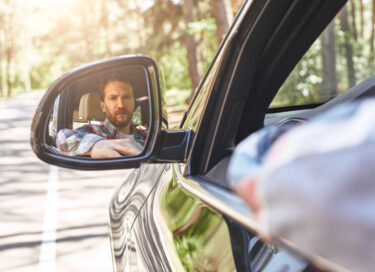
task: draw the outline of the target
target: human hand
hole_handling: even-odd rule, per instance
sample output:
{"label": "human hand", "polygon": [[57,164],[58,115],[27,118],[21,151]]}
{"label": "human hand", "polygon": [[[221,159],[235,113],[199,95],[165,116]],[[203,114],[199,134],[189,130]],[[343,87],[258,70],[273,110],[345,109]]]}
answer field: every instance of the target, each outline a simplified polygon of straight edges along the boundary
{"label": "human hand", "polygon": [[[237,193],[245,202],[250,208],[254,215],[255,219],[259,226],[263,226],[264,222],[265,211],[265,207],[262,202],[259,196],[259,192],[257,192],[259,186],[258,182],[259,182],[258,178],[255,176],[243,178],[235,188]],[[264,242],[269,243],[272,241],[271,237],[267,230],[263,227],[258,229],[258,233],[260,237]]]}
{"label": "human hand", "polygon": [[142,151],[130,141],[132,140],[126,139],[114,139],[112,140],[101,140],[95,143],[91,149],[88,153],[92,158],[115,158],[120,157],[123,155],[136,155],[138,154]]}
{"label": "human hand", "polygon": [[255,214],[257,216],[259,212],[261,209],[261,205],[256,194],[256,186],[257,186],[255,177],[250,177],[252,178],[246,178],[242,180],[236,188],[236,191],[238,195],[242,198]]}

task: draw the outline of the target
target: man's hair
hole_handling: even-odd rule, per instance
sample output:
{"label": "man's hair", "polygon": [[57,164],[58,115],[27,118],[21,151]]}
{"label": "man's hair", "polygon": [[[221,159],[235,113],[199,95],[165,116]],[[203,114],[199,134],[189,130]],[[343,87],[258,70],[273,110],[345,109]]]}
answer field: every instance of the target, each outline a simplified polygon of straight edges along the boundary
{"label": "man's hair", "polygon": [[101,102],[102,101],[104,101],[104,97],[105,95],[104,90],[107,84],[112,81],[118,81],[129,84],[132,88],[133,92],[134,95],[133,85],[131,81],[129,80],[124,79],[124,77],[119,75],[120,74],[112,73],[102,78],[100,82],[99,93]]}

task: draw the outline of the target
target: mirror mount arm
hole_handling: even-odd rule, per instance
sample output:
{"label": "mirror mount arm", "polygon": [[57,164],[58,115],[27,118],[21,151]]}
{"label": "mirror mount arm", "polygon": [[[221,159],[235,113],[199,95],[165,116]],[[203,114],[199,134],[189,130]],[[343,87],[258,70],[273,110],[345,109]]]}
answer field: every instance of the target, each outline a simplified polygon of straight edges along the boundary
{"label": "mirror mount arm", "polygon": [[160,134],[159,150],[154,161],[155,162],[165,163],[166,162],[186,162],[193,139],[193,130],[177,130],[175,131],[161,131]]}

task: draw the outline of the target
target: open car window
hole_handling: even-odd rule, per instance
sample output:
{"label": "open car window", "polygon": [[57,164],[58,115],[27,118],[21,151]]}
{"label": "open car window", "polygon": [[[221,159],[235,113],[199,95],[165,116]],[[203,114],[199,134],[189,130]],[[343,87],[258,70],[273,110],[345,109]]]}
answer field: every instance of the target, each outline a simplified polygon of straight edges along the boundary
{"label": "open car window", "polygon": [[[360,11],[358,1],[354,1],[357,5],[353,5],[350,0],[310,48],[296,66],[285,82],[282,86],[270,105],[270,109],[279,108],[292,107],[303,108],[308,105],[313,106],[322,104],[338,96],[365,79],[372,75],[374,70],[374,62],[371,61],[371,53],[374,49],[371,46],[371,2],[363,2],[364,10]],[[363,16],[364,20],[360,20]]]}

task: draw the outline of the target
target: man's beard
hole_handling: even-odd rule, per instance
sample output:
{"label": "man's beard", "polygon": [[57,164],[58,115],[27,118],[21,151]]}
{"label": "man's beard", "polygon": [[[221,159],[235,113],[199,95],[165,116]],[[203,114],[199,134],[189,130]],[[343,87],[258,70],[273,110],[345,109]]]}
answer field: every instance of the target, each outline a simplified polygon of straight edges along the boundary
{"label": "man's beard", "polygon": [[[129,125],[131,121],[132,117],[132,116],[128,111],[124,110],[125,111],[117,112],[113,115],[109,115],[109,114],[106,116],[108,120],[109,120],[111,124],[117,128],[123,128]],[[116,117],[120,114],[125,115],[127,116],[122,120],[117,120],[118,118]]]}

